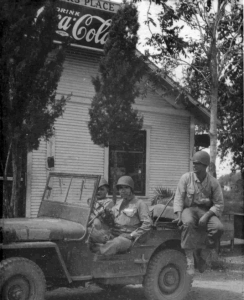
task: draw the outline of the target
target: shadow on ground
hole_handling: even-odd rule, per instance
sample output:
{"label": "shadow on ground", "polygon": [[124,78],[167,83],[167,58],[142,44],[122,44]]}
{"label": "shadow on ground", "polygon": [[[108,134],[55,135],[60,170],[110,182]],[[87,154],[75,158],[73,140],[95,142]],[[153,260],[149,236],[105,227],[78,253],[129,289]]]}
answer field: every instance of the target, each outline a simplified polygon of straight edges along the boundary
{"label": "shadow on ground", "polygon": [[123,288],[118,291],[105,291],[94,285],[92,285],[87,288],[68,289],[64,288],[60,289],[47,293],[46,300],[103,300],[135,300],[139,299],[142,300],[146,300],[144,294],[143,289],[141,285],[132,286],[128,286]]}
{"label": "shadow on ground", "polygon": [[[138,285],[133,287],[129,286],[125,287],[119,291],[115,292],[115,291],[112,292],[104,291],[99,288],[95,287],[91,287],[84,289],[79,288],[74,290],[60,289],[54,293],[52,292],[47,295],[46,300],[139,300],[146,300],[143,290],[142,285]],[[243,300],[243,296],[242,293],[232,291],[222,290],[222,287],[209,288],[208,286],[203,287],[199,287],[198,284],[192,288],[192,289],[185,299],[186,300]]]}
{"label": "shadow on ground", "polygon": [[225,291],[224,293],[218,289],[206,288],[201,288],[197,287],[199,288],[193,288],[193,290],[189,293],[185,299],[186,300],[243,300],[243,296],[241,293],[230,291]]}

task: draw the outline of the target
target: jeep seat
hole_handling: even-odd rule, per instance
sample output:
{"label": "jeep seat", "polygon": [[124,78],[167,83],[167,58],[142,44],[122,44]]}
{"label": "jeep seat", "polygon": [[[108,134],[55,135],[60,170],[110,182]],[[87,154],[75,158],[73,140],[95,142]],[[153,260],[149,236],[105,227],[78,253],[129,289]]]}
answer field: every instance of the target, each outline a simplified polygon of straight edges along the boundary
{"label": "jeep seat", "polygon": [[[153,206],[148,207],[151,214],[152,219],[154,220],[160,216],[160,220],[163,220],[168,221],[176,219],[178,217],[174,214],[173,207],[169,206],[166,207],[166,210],[164,204],[157,204]],[[164,209],[165,209],[164,213],[163,211]],[[161,213],[163,212],[163,214]]]}

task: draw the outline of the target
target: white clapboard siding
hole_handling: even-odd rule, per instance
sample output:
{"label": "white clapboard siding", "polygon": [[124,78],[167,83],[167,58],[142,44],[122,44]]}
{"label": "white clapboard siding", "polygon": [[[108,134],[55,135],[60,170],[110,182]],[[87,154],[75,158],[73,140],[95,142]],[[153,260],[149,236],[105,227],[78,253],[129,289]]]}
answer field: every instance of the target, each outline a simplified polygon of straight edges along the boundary
{"label": "white clapboard siding", "polygon": [[88,128],[88,122],[89,118],[88,111],[88,106],[73,102],[68,102],[65,113],[63,117],[58,119],[55,125],[55,170],[57,171],[77,173],[92,174],[102,174],[104,166],[104,149],[96,145],[92,142]]}
{"label": "white clapboard siding", "polygon": [[[96,76],[98,68],[99,53],[85,50],[81,50],[75,52],[71,50],[67,53],[66,60],[64,64],[64,70],[58,86],[57,93],[66,95],[69,94],[80,97],[80,103],[69,101],[66,106],[64,115],[57,120],[55,124],[55,166],[54,171],[94,174],[103,174],[104,162],[104,149],[93,144],[88,130],[87,123],[89,119],[88,112],[88,106],[81,104],[83,98],[91,100],[94,95],[94,88],[91,82],[91,77]],[[42,141],[38,151],[33,151],[32,162],[32,174],[31,183],[30,210],[30,216],[34,217],[37,215],[41,200],[44,190],[48,172],[46,168],[47,150],[46,142]]]}
{"label": "white clapboard siding", "polygon": [[[55,122],[55,135],[54,148],[55,166],[54,171],[104,175],[104,163],[104,148],[94,145],[91,139],[87,125],[89,120],[88,110],[90,101],[94,95],[94,88],[91,82],[91,77],[97,74],[100,53],[85,50],[68,51],[64,66],[64,70],[57,89],[58,99],[61,93],[65,95],[73,93],[71,99],[67,104],[64,115]],[[160,186],[172,188],[174,191],[181,175],[189,169],[190,143],[190,118],[182,116],[172,116],[161,113],[144,112],[144,124],[150,127],[150,149],[146,149],[150,154],[150,172],[146,175],[149,180],[149,191],[147,196],[152,197],[155,187]],[[46,170],[47,148],[46,142],[42,141],[38,151],[33,151],[32,162],[32,166],[30,216],[35,217],[38,211],[44,189],[48,171]],[[147,98],[135,100],[137,104],[150,107],[171,108],[170,104],[152,91],[148,91]]]}
{"label": "white clapboard siding", "polygon": [[94,94],[94,87],[91,82],[92,76],[96,76],[98,72],[98,63],[100,58],[101,52],[94,52],[86,50],[75,51],[70,51],[67,53],[66,60],[64,64],[64,70],[60,81],[58,87],[57,92],[63,94],[68,94],[72,93],[75,96],[79,96],[83,98],[92,98]]}
{"label": "white clapboard siding", "polygon": [[88,128],[89,115],[88,112],[89,106],[82,104],[82,100],[91,100],[94,95],[94,88],[91,82],[91,78],[96,76],[98,68],[98,64],[100,53],[83,50],[74,52],[72,51],[68,52],[64,66],[64,70],[58,89],[58,93],[68,94],[72,93],[72,95],[76,96],[76,100],[71,99],[67,104],[63,117],[58,119],[55,124],[55,171],[90,174],[103,174],[104,164],[104,149],[96,145],[92,142]]}
{"label": "white clapboard siding", "polygon": [[[146,97],[139,96],[136,100],[135,103],[139,105],[148,106],[150,106],[162,108],[162,107],[167,108],[172,108],[172,105],[170,104],[164,99],[157,94],[152,88],[148,87]],[[140,84],[140,88],[142,91],[143,87],[142,85],[146,83],[145,82],[143,79]]]}
{"label": "white clapboard siding", "polygon": [[27,184],[31,184],[31,195],[30,200],[31,198],[30,209],[30,216],[32,217],[36,217],[40,204],[41,198],[42,198],[46,182],[47,176],[46,162],[47,154],[46,142],[43,139],[40,143],[39,149],[38,150],[34,150],[32,156],[32,171],[31,182]]}
{"label": "white clapboard siding", "polygon": [[189,162],[190,152],[189,148],[190,142],[190,120],[188,117],[164,115],[162,114],[144,113],[144,123],[151,126],[150,137],[150,159],[149,190],[149,197],[153,196],[154,188],[160,186],[170,188],[175,190],[179,179],[181,175],[189,170]]}

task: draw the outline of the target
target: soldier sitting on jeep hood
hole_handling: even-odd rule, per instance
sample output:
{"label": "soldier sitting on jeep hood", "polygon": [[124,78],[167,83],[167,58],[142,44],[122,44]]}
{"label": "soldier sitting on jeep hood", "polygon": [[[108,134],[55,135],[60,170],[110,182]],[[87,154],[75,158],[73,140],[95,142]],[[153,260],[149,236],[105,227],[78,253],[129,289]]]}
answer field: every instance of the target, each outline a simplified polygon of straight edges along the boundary
{"label": "soldier sitting on jeep hood", "polygon": [[[99,254],[106,255],[110,255],[127,251],[132,245],[134,240],[150,230],[152,225],[152,221],[150,217],[149,210],[145,202],[136,198],[134,194],[134,184],[133,179],[129,176],[122,176],[118,181],[117,185],[120,195],[122,199],[111,209],[112,216],[114,217],[114,224],[111,230],[111,235],[108,241],[101,243],[97,243],[91,249]],[[93,238],[91,233],[91,240]],[[102,230],[100,234],[103,234]]]}

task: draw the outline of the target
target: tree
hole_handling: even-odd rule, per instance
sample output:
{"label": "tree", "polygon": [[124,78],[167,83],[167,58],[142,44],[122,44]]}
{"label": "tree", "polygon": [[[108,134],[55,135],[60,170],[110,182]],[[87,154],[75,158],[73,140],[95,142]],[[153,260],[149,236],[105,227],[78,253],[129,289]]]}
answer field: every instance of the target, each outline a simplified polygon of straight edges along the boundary
{"label": "tree", "polygon": [[[137,31],[139,27],[137,10],[133,4],[124,3],[124,5],[113,18],[107,41],[104,48],[104,54],[100,61],[99,68],[100,75],[93,79],[93,83],[95,88],[96,93],[93,99],[89,112],[90,116],[90,120],[88,125],[93,142],[98,145],[123,147],[127,147],[135,139],[142,127],[143,119],[132,106],[140,92],[139,88],[137,84],[142,78],[146,70],[146,66],[142,57],[136,56],[136,45],[138,41]],[[116,181],[116,156],[114,152],[114,161],[115,165],[113,177],[114,189],[114,200],[116,196],[116,191],[115,187]]]}
{"label": "tree", "polygon": [[[242,167],[243,150],[242,131],[242,122],[243,112],[241,108],[243,108],[243,61],[242,50],[243,36],[239,34],[238,38],[235,42],[232,37],[237,33],[239,27],[242,22],[242,10],[237,6],[232,8],[231,14],[226,15],[220,22],[220,26],[218,40],[218,45],[220,43],[219,52],[223,58],[227,51],[231,46],[233,50],[233,55],[229,57],[229,61],[225,63],[225,67],[224,74],[219,78],[217,103],[218,107],[218,116],[220,123],[218,129],[219,149],[220,155],[222,159],[226,156],[228,152],[231,152],[233,160],[232,165],[234,170]],[[198,99],[208,107],[210,107],[208,83],[203,79],[202,73],[207,78],[210,73],[206,59],[206,58],[202,53],[202,49],[198,49],[191,66],[187,68],[185,73],[184,84],[189,92],[197,99]],[[196,69],[200,69],[202,74],[196,70]]]}
{"label": "tree", "polygon": [[[216,1],[204,0],[183,0],[179,1],[174,5],[169,5],[170,1],[156,1],[156,3],[161,5],[162,9],[159,15],[159,20],[161,33],[156,33],[148,40],[148,44],[155,47],[158,53],[151,56],[162,63],[165,67],[175,67],[181,64],[188,66],[188,77],[186,81],[190,82],[197,81],[198,90],[194,89],[188,83],[189,91],[197,95],[197,99],[210,108],[211,115],[209,127],[210,141],[210,150],[211,166],[215,166],[217,151],[217,117],[222,116],[218,114],[218,109],[224,102],[219,96],[221,95],[219,91],[220,86],[225,85],[227,89],[230,85],[231,73],[235,73],[235,69],[231,65],[237,65],[241,63],[242,49],[242,38],[243,26],[242,22],[243,8],[237,5],[235,1],[221,0]],[[191,37],[184,37],[181,33],[185,26],[191,30]],[[148,19],[149,24],[155,23],[152,19]],[[225,122],[230,122],[231,118],[225,118]],[[194,80],[196,75],[198,80]]]}
{"label": "tree", "polygon": [[221,81],[220,86],[220,90],[221,92],[219,98],[222,100],[219,103],[220,118],[222,122],[219,131],[220,151],[220,155],[222,159],[226,156],[227,152],[232,154],[232,163],[233,171],[239,168],[242,172],[242,178],[244,181],[243,158],[244,154],[243,137],[243,57],[241,54],[240,64],[239,62],[234,66],[229,66],[227,70],[229,85],[225,84],[224,80]]}
{"label": "tree", "polygon": [[[53,37],[58,21],[56,8],[54,1],[39,1],[25,0],[15,1],[1,0],[0,25],[1,23],[1,56],[0,60],[1,101],[2,114],[1,115],[2,137],[5,149],[1,162],[1,166],[4,177],[4,187],[3,191],[4,197],[4,216],[17,216],[19,207],[20,195],[20,188],[23,156],[27,155],[27,151],[38,149],[41,137],[49,138],[53,133],[53,125],[56,118],[62,115],[66,100],[63,96],[60,100],[56,100],[56,88],[62,72],[62,67],[64,60],[64,48],[53,43]],[[8,197],[7,190],[7,172],[11,159],[13,176],[11,197]]]}
{"label": "tree", "polygon": [[[219,144],[218,148],[220,156],[223,160],[230,152],[232,156],[232,167],[234,171],[242,168],[243,162],[243,134],[241,129],[243,125],[243,80],[242,57],[236,66],[234,63],[228,66],[226,70],[226,76],[220,80],[218,92],[218,117],[220,121],[218,128],[218,136]],[[202,80],[202,76],[191,67],[186,70],[184,83],[190,93],[197,99],[202,99],[209,107],[208,94],[207,96],[208,90],[205,84]],[[197,63],[200,66],[200,57]],[[207,65],[203,60],[202,65]]]}

